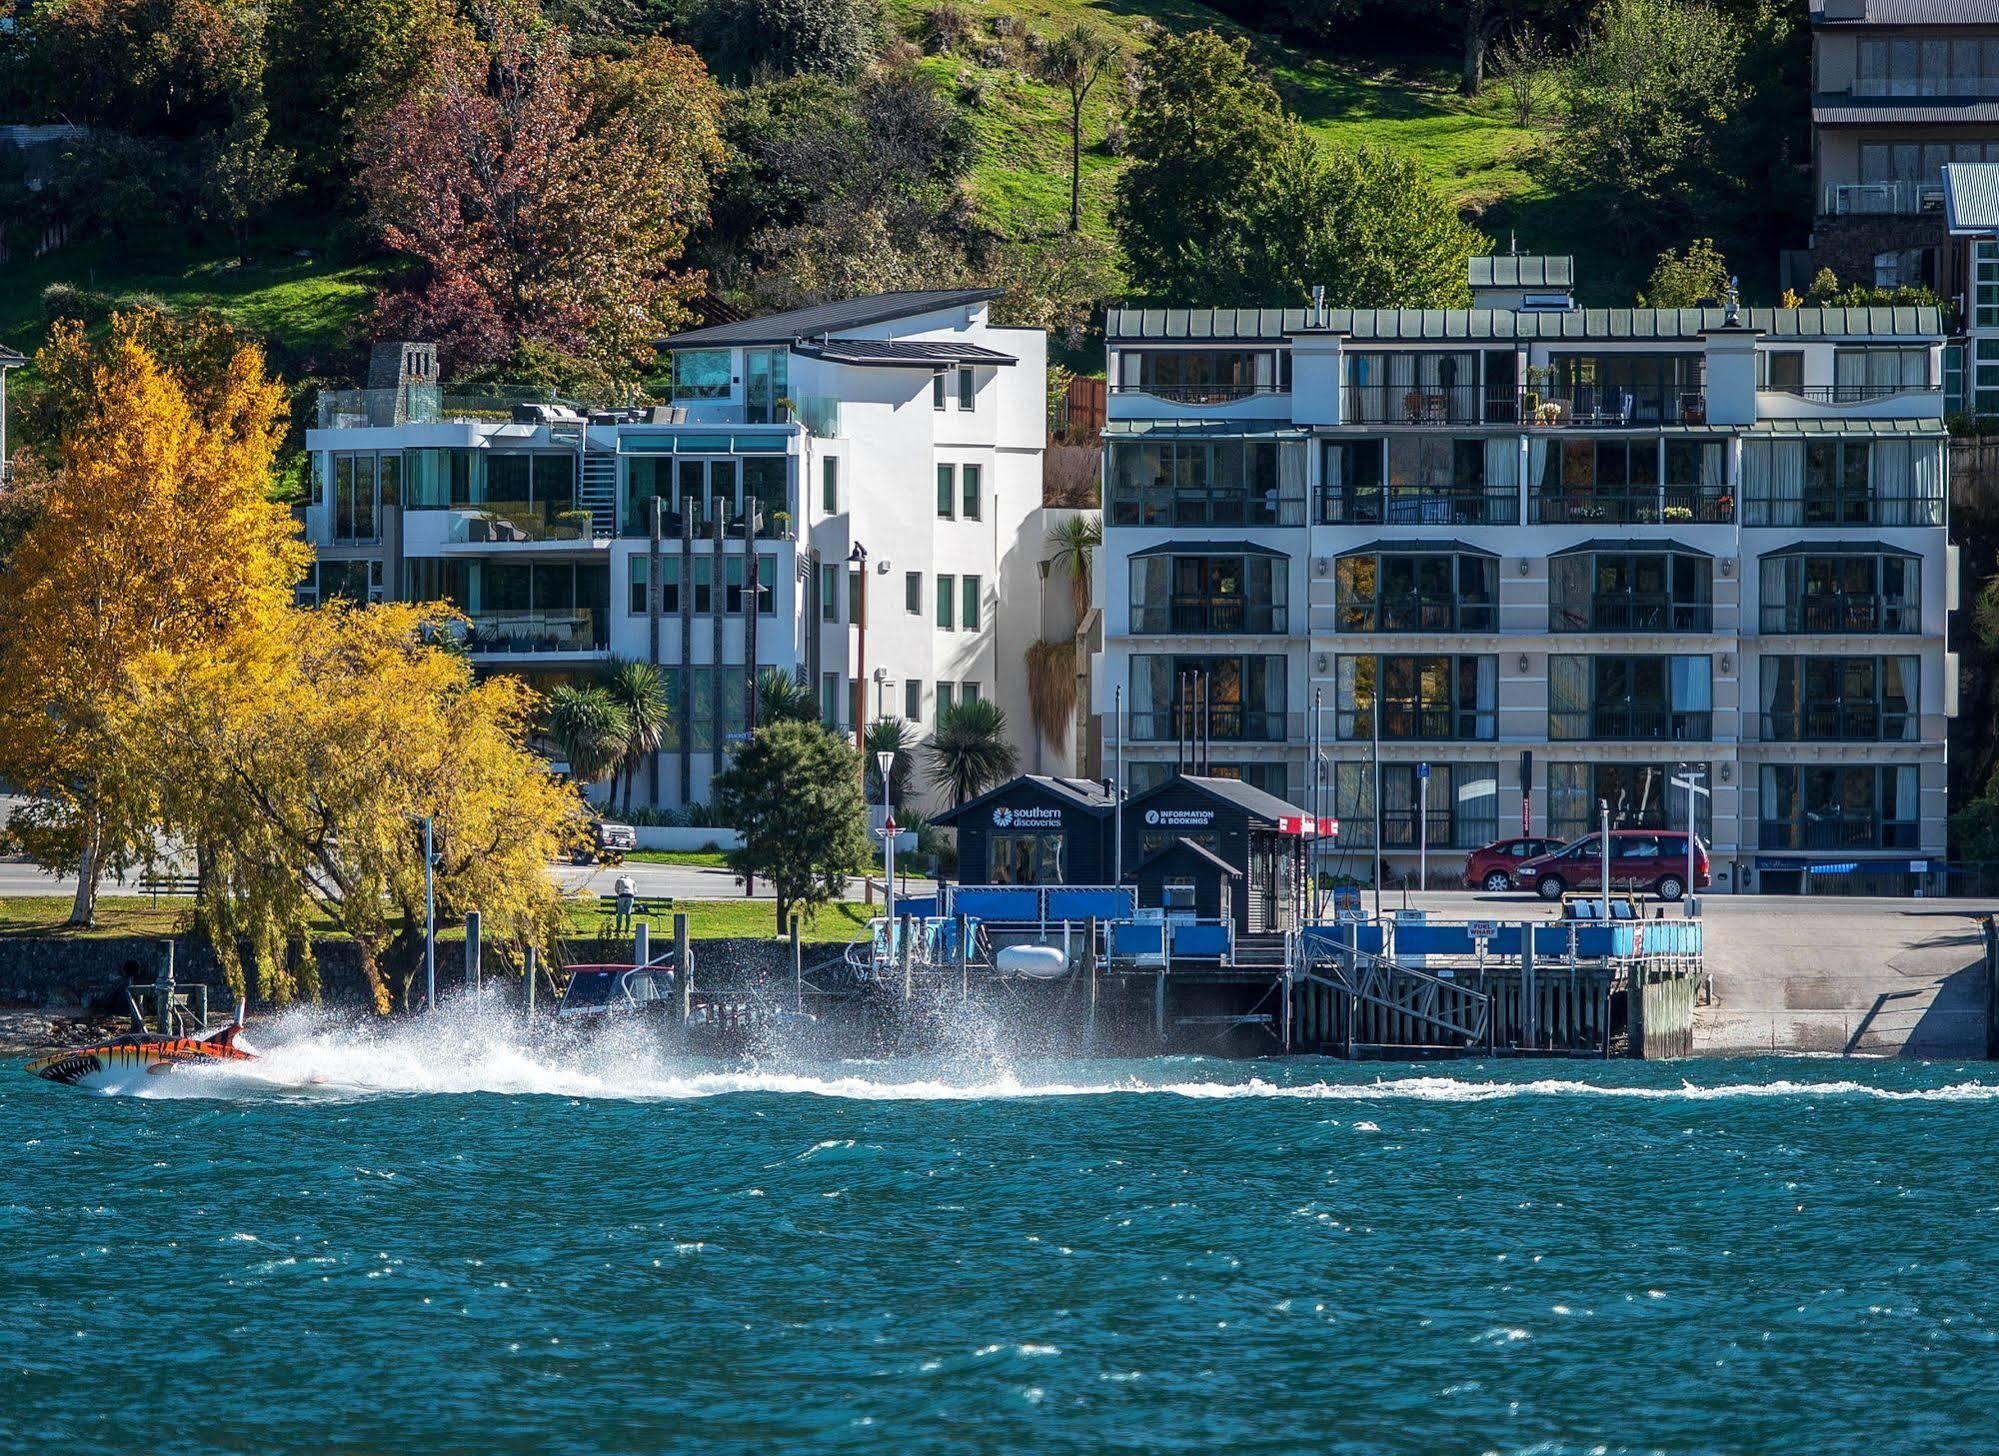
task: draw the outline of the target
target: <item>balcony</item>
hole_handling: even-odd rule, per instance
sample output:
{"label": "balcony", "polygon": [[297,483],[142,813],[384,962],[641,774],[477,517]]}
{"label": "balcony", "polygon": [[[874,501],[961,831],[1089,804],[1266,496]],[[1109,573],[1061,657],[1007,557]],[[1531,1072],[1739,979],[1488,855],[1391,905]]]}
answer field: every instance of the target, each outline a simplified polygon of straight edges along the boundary
{"label": "balcony", "polygon": [[[1216,742],[1284,742],[1287,730],[1287,714],[1281,711],[1244,708],[1238,704],[1216,703],[1206,708],[1206,736]],[[1130,737],[1137,742],[1172,742],[1201,727],[1199,710],[1190,706],[1181,706],[1165,710],[1137,709],[1129,714]]]}
{"label": "balcony", "polygon": [[1288,605],[1282,602],[1254,601],[1238,596],[1174,595],[1164,604],[1138,605],[1133,606],[1132,631],[1134,635],[1176,634],[1189,635],[1258,634],[1283,634],[1288,632]]}
{"label": "balcony", "polygon": [[586,411],[597,406],[577,399],[559,397],[542,388],[506,385],[446,387],[436,384],[412,383],[393,388],[321,390],[317,400],[317,423],[320,428],[386,427],[415,424],[512,422],[527,416],[541,423],[582,423]]}
{"label": "balcony", "polygon": [[1728,486],[1667,485],[1663,486],[1574,487],[1557,489],[1537,488],[1531,492],[1532,520],[1539,524],[1727,524],[1735,519],[1735,492]]}
{"label": "balcony", "polygon": [[1661,593],[1610,592],[1594,594],[1579,601],[1551,601],[1550,624],[1551,632],[1628,632],[1685,633],[1712,631],[1713,611],[1711,603],[1686,601]]}
{"label": "balcony", "polygon": [[1775,820],[1766,819],[1759,822],[1759,848],[1766,850],[1825,851],[1918,849],[1920,824],[1911,820],[1883,820],[1870,811],[1850,812],[1832,809],[1822,812],[1806,812],[1798,818]]}
{"label": "balcony", "polygon": [[1911,394],[1934,393],[1941,389],[1940,385],[1928,382],[1919,384],[1858,383],[1827,385],[1793,385],[1780,388],[1768,386],[1760,387],[1759,393],[1776,394],[1813,404],[1829,406],[1852,406]]}
{"label": "balcony", "polygon": [[1420,486],[1352,487],[1320,494],[1320,524],[1387,525],[1509,525],[1519,523],[1519,493],[1514,486]]}
{"label": "balcony", "polygon": [[1837,216],[1915,216],[1927,212],[1940,211],[1943,205],[1943,189],[1940,181],[1892,181],[1882,182],[1826,184],[1821,190],[1820,215]]}
{"label": "balcony", "polygon": [[1705,425],[1707,416],[1704,388],[1665,389],[1556,384],[1545,388],[1523,391],[1520,409],[1521,422],[1536,429],[1640,429],[1666,425]]}
{"label": "balcony", "polygon": [[1613,705],[1581,710],[1550,710],[1549,737],[1557,741],[1605,740],[1707,742],[1712,736],[1712,712],[1705,710],[1675,710],[1655,705]]}
{"label": "balcony", "polygon": [[446,541],[452,544],[486,544],[590,541],[598,536],[592,512],[569,501],[488,501],[478,505],[450,508]]}
{"label": "balcony", "polygon": [[1342,419],[1343,424],[1441,427],[1457,425],[1514,425],[1519,423],[1521,402],[1518,392],[1510,386],[1498,389],[1476,385],[1349,384],[1345,386]]}
{"label": "balcony", "polygon": [[514,655],[601,652],[606,646],[604,614],[586,608],[548,611],[490,612],[473,614],[462,632],[462,645],[468,653]]}
{"label": "balcony", "polygon": [[1824,594],[1788,601],[1762,604],[1759,629],[1765,635],[1841,634],[1913,634],[1921,631],[1920,603],[1903,598],[1853,594]]}
{"label": "balcony", "polygon": [[1444,597],[1414,593],[1381,596],[1378,600],[1341,602],[1336,609],[1337,631],[1357,633],[1388,632],[1489,632],[1497,630],[1497,607],[1495,603],[1465,601],[1456,596]]}
{"label": "balcony", "polygon": [[[1382,705],[1380,716],[1380,735],[1383,742],[1417,741],[1466,742],[1492,741],[1496,736],[1496,714],[1493,710],[1392,702]],[[1342,741],[1357,741],[1370,738],[1373,732],[1371,709],[1363,708],[1338,710],[1335,715],[1335,735]]]}
{"label": "balcony", "polygon": [[1876,702],[1833,701],[1806,705],[1800,709],[1767,712],[1761,715],[1762,739],[1767,742],[1859,742],[1914,741],[1918,718],[1905,707],[1889,709]]}
{"label": "balcony", "polygon": [[1193,406],[1222,406],[1260,397],[1284,395],[1290,391],[1272,385],[1221,383],[1198,384],[1115,384],[1110,387],[1111,395],[1121,397],[1144,396],[1175,404]]}

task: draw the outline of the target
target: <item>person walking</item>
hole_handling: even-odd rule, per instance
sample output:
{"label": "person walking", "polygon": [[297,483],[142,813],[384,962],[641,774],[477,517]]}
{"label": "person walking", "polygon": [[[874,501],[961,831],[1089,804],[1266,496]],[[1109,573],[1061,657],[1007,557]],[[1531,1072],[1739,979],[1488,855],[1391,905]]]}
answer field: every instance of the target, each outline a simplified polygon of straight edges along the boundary
{"label": "person walking", "polygon": [[629,874],[621,874],[613,884],[617,907],[614,933],[620,936],[631,933],[636,889],[635,883]]}

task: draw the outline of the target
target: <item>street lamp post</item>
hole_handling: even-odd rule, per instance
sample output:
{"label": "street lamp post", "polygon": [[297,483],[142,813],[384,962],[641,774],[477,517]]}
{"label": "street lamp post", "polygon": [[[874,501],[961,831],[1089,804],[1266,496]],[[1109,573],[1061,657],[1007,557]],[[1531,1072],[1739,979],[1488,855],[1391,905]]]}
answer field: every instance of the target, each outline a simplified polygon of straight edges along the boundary
{"label": "street lamp post", "polygon": [[426,927],[425,960],[425,1011],[434,1011],[436,980],[435,954],[434,855],[434,819],[427,815],[422,819],[423,841]]}
{"label": "street lamp post", "polygon": [[855,716],[854,733],[857,753],[865,756],[865,697],[866,665],[865,650],[868,584],[867,569],[868,553],[864,545],[855,542],[848,561],[857,568],[859,579],[855,616],[857,638],[852,709]]}
{"label": "street lamp post", "polygon": [[875,758],[882,782],[885,817],[882,833],[884,840],[884,916],[891,938],[894,934],[895,900],[894,848],[898,829],[894,819],[890,789],[890,777],[896,756],[895,751],[883,750],[876,753]]}
{"label": "street lamp post", "polygon": [[1698,776],[1704,776],[1704,770],[1689,769],[1684,776],[1674,776],[1669,780],[1672,785],[1682,788],[1687,794],[1688,803],[1687,818],[1687,871],[1683,901],[1686,918],[1693,918],[1697,908],[1695,903],[1697,838],[1697,796],[1711,798],[1711,791],[1698,781]]}

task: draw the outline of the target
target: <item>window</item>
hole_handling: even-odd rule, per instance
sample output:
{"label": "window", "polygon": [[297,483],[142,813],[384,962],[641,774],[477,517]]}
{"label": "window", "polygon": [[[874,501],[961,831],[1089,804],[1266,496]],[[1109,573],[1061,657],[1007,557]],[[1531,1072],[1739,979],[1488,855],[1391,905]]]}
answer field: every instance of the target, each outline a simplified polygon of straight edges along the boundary
{"label": "window", "polygon": [[1803,440],[1746,440],[1743,447],[1744,525],[1861,525],[1918,526],[1943,524],[1942,442],[1933,440],[1808,438]]}
{"label": "window", "polygon": [[1924,285],[1930,272],[1929,261],[1931,250],[1919,247],[1878,252],[1873,255],[1874,287],[1886,289]]}
{"label": "window", "polygon": [[1883,553],[1788,551],[1766,555],[1761,559],[1759,587],[1761,630],[1767,634],[1880,632],[1909,633],[1920,631],[1920,559]]}
{"label": "window", "polygon": [[848,600],[848,620],[858,626],[865,626],[865,592],[866,586],[865,567],[861,566],[847,574]]}
{"label": "window", "polygon": [[966,575],[961,579],[962,603],[960,615],[960,625],[963,630],[976,631],[980,629],[982,600],[981,591],[981,578],[976,575]]}
{"label": "window", "polygon": [[1804,350],[1770,350],[1761,356],[1766,372],[1765,389],[1778,392],[1801,393],[1804,386]]}
{"label": "window", "polygon": [[295,598],[300,606],[315,606],[338,599],[360,604],[383,601],[383,565],[380,561],[351,560],[347,561],[317,561],[309,568],[295,590]]}
{"label": "window", "polygon": [[1904,37],[1858,40],[1857,75],[1852,94],[1865,97],[1973,97],[1999,94],[1999,39],[1980,40],[1974,36],[1918,40]]}
{"label": "window", "polygon": [[907,614],[920,616],[922,612],[922,574],[918,572],[906,572],[905,577],[905,605]]}
{"label": "window", "polygon": [[322,506],[325,496],[325,472],[333,468],[332,457],[328,456],[321,460],[315,460],[308,472],[308,507],[317,508]]}
{"label": "window", "polygon": [[1917,721],[1919,659],[1913,656],[1875,657],[1764,656],[1759,662],[1763,739],[1775,742],[1826,741],[1912,741],[1917,737]]}
{"label": "window", "polygon": [[1917,848],[1920,819],[1918,769],[1915,765],[1859,766],[1765,764],[1760,771],[1760,847],[1764,849],[1815,850]]}
{"label": "window", "polygon": [[820,704],[821,718],[825,726],[835,728],[840,725],[840,674],[826,671],[821,677]]}
{"label": "window", "polygon": [[1161,555],[1137,555],[1130,560],[1132,598],[1130,628],[1133,633],[1282,633],[1288,631],[1289,559],[1274,555]]}
{"label": "window", "polygon": [[1381,518],[1385,441],[1379,438],[1330,440],[1325,443],[1322,458],[1323,475],[1318,518],[1321,524],[1378,522]]}
{"label": "window", "polygon": [[[725,558],[725,613],[738,615],[744,612],[744,589],[746,572],[749,568],[745,556],[733,555]],[[757,585],[757,611],[762,615],[774,614],[775,557],[760,554],[756,559]]]}
{"label": "window", "polygon": [[1486,655],[1378,656],[1341,655],[1337,661],[1337,703],[1343,705],[1336,713],[1336,735],[1346,741],[1372,738],[1377,704],[1380,712],[1380,735],[1383,740],[1489,740],[1495,736],[1498,657]]}
{"label": "window", "polygon": [[941,574],[937,576],[936,593],[936,627],[941,630],[955,630],[954,616],[956,579],[953,575]]}
{"label": "window", "polygon": [[[1687,791],[1670,783],[1673,777],[1692,777],[1697,782],[1713,783],[1706,763],[1552,763],[1547,767],[1549,833],[1564,842],[1600,830],[1602,804],[1608,804],[1612,829],[1684,829],[1688,821]],[[1710,836],[1710,799],[1695,796],[1696,834]]]}
{"label": "window", "polygon": [[731,353],[727,350],[679,350],[672,354],[672,392],[675,399],[710,399],[728,397],[732,384]]}
{"label": "window", "polygon": [[1302,440],[1234,439],[1180,443],[1122,442],[1111,445],[1105,485],[1109,493],[1110,524],[1145,525],[1238,525],[1301,526],[1305,524],[1305,444]]}
{"label": "window", "polygon": [[[1498,836],[1497,767],[1489,763],[1432,763],[1426,786],[1416,763],[1381,764],[1381,847],[1414,851],[1425,841],[1430,849],[1480,848]],[[1375,797],[1371,765],[1365,761],[1342,761],[1332,767],[1332,811],[1340,821],[1339,845],[1343,848],[1374,848]]]}
{"label": "window", "polygon": [[956,467],[949,465],[939,465],[936,469],[937,491],[937,514],[940,519],[954,519],[956,511]]}
{"label": "window", "polygon": [[940,720],[953,706],[952,684],[943,680],[939,680],[936,687],[936,707],[937,715]]}
{"label": "window", "polygon": [[1335,563],[1335,621],[1337,630],[1345,632],[1411,631],[1496,631],[1498,558],[1482,554],[1385,551],[1363,551],[1340,557]]}
{"label": "window", "polygon": [[838,514],[838,492],[839,458],[827,455],[822,461],[822,512],[827,515]]}
{"label": "window", "polygon": [[1838,348],[1835,352],[1835,402],[1854,402],[1884,397],[1903,392],[1935,388],[1930,369],[1930,350],[1926,347],[1901,347],[1855,346]]}
{"label": "window", "polygon": [[1558,354],[1551,356],[1545,391],[1547,402],[1556,406],[1560,422],[1602,427],[1705,422],[1704,356],[1697,353],[1632,353],[1592,355]]}
{"label": "window", "polygon": [[[1720,523],[1733,519],[1733,499],[1726,486],[1726,447],[1720,442],[1669,441],[1663,448],[1659,438],[1564,438],[1552,440],[1536,438],[1529,441],[1530,476],[1536,483],[1533,498],[1533,520],[1548,524],[1691,522]],[[1661,480],[1662,459],[1669,478]]]}
{"label": "window", "polygon": [[740,615],[743,611],[743,601],[745,577],[745,558],[740,555],[730,555],[724,559],[724,611],[730,615]]}
{"label": "window", "polygon": [[757,610],[760,615],[775,615],[775,590],[777,559],[773,554],[758,554],[757,559]]}
{"label": "window", "polygon": [[380,540],[380,507],[394,502],[401,465],[400,455],[362,454],[338,454],[333,457],[334,493],[333,541],[337,544],[371,544]]}
{"label": "window", "polygon": [[1480,355],[1475,351],[1424,350],[1389,352],[1354,352],[1347,359],[1343,420],[1358,424],[1478,424],[1490,419],[1511,423],[1518,417],[1512,384],[1512,354],[1507,354],[1504,384],[1495,368],[1488,413],[1480,412],[1485,392],[1480,383]]}
{"label": "window", "polygon": [[1120,350],[1116,392],[1145,392],[1160,398],[1195,404],[1223,403],[1284,386],[1272,351],[1171,350]]}
{"label": "window", "polygon": [[711,555],[697,555],[692,561],[692,611],[697,614],[709,614],[714,610],[713,601],[714,561]]}
{"label": "window", "polygon": [[969,366],[961,366],[956,369],[957,395],[958,410],[967,411],[975,409],[976,377],[974,369]]}
{"label": "window", "polygon": [[982,518],[982,468],[976,464],[964,464],[962,468],[962,518],[966,520],[978,520]]}
{"label": "window", "polygon": [[982,695],[980,684],[974,681],[965,681],[960,684],[959,691],[959,702],[963,704],[979,701]]}
{"label": "window", "polygon": [[1065,832],[1058,831],[994,833],[988,837],[987,854],[988,881],[993,884],[1014,885],[1059,885],[1067,882],[1064,866]]}
{"label": "window", "polygon": [[1550,558],[1550,630],[1554,632],[1620,631],[1691,632],[1712,630],[1712,559],[1683,552],[1605,552],[1569,551]]}
{"label": "window", "polygon": [[1134,740],[1170,742],[1194,725],[1205,706],[1208,736],[1217,741],[1284,741],[1287,703],[1286,657],[1270,656],[1134,654],[1130,659],[1130,733]]}
{"label": "window", "polygon": [[933,408],[938,411],[946,409],[946,380],[944,371],[938,371],[932,375],[932,398]]}
{"label": "window", "polygon": [[648,583],[649,557],[637,553],[630,560],[629,601],[628,607],[629,615],[644,616],[648,615],[647,587]]}
{"label": "window", "polygon": [[922,693],[922,682],[918,679],[906,679],[904,685],[904,717],[912,723],[921,721]]}
{"label": "window", "polygon": [[1604,739],[1703,741],[1712,735],[1712,659],[1706,655],[1672,655],[1558,654],[1549,657],[1549,736],[1551,740]]}
{"label": "window", "polygon": [[661,614],[678,614],[681,608],[681,593],[680,589],[682,564],[679,555],[662,555],[661,560]]}
{"label": "window", "polygon": [[1999,242],[1981,241],[1973,244],[1972,258],[1973,270],[1975,325],[1978,329],[1999,328]]}

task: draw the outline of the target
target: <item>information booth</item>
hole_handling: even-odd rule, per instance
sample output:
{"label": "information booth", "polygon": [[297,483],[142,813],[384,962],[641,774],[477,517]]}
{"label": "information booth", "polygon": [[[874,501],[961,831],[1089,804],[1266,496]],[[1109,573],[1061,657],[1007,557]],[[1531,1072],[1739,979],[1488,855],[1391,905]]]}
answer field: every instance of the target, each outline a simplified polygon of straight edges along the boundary
{"label": "information booth", "polygon": [[1025,774],[936,817],[936,823],[957,828],[960,882],[968,885],[1108,885],[1113,880],[1113,800],[1106,786],[1096,781]]}
{"label": "information booth", "polygon": [[1273,933],[1297,928],[1309,837],[1317,827],[1306,811],[1238,780],[1182,774],[1125,803],[1123,857],[1138,885],[1141,905],[1159,905],[1165,892],[1185,893],[1190,878],[1196,914],[1221,918],[1224,898],[1237,934]]}

